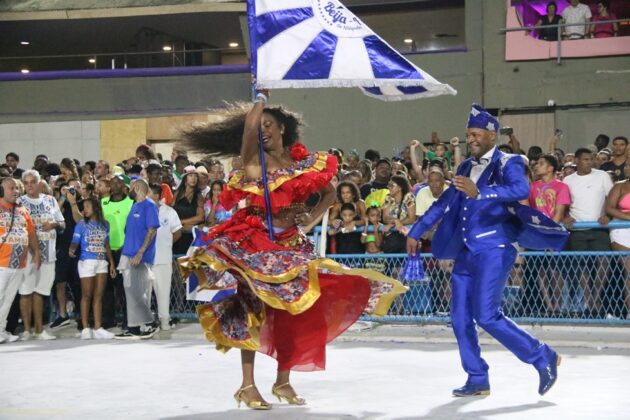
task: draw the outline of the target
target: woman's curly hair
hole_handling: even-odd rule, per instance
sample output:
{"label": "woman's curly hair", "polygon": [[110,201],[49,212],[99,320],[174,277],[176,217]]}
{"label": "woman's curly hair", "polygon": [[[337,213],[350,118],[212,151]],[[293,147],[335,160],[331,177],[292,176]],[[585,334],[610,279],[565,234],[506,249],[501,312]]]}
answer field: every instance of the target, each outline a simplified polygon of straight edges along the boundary
{"label": "woman's curly hair", "polygon": [[[227,104],[226,108],[213,110],[214,113],[222,117],[219,121],[190,128],[182,132],[182,142],[187,151],[215,156],[236,156],[240,155],[246,116],[253,106],[249,103]],[[284,126],[283,147],[289,147],[300,139],[300,127],[304,125],[301,116],[280,106],[274,107],[265,107],[263,113],[271,115],[280,125]]]}

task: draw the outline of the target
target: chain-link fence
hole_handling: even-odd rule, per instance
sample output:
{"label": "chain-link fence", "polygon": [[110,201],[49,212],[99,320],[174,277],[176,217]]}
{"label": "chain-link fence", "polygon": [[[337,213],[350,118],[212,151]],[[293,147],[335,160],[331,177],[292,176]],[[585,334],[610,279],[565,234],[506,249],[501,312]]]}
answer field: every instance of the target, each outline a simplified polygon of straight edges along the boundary
{"label": "chain-link fence", "polygon": [[[562,252],[556,253],[534,252],[521,252],[505,287],[502,308],[505,314],[522,322],[551,323],[585,323],[630,324],[630,252]],[[451,276],[453,261],[438,260],[430,254],[421,254],[426,277],[422,281],[404,282],[410,290],[395,301],[388,315],[382,318],[367,319],[388,322],[448,322],[450,318]],[[349,255],[328,255],[333,259],[349,267],[378,269],[388,276],[398,279],[406,258],[405,254],[353,254]],[[195,307],[198,302],[186,300],[185,284],[176,263],[174,267],[171,307],[173,315],[182,318],[196,318]]]}

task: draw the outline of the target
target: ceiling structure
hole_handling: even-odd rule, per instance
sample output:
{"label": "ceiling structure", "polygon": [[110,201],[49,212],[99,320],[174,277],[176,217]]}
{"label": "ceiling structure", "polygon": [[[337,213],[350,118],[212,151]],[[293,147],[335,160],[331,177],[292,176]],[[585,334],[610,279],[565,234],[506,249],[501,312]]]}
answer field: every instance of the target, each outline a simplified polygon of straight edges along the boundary
{"label": "ceiling structure", "polygon": [[[152,53],[155,65],[183,65],[183,59],[170,59],[162,47],[168,44],[175,46],[176,50],[196,48],[218,50],[219,62],[211,61],[200,64],[246,63],[241,20],[245,2],[227,2],[220,0],[183,1],[179,0],[100,0],[96,1],[58,0],[44,2],[9,0],[0,3],[0,71],[18,71],[24,67],[32,71],[101,68],[108,68],[113,57],[119,65],[124,61],[134,62],[129,55],[124,59],[123,54]],[[421,1],[387,0],[345,0],[346,4],[370,27],[402,53],[465,48],[464,0]],[[80,4],[85,8],[77,12],[85,13],[98,6],[111,9],[110,17],[86,18],[73,18],[69,15],[62,19],[41,19],[37,17],[63,7],[65,11]],[[189,13],[162,13],[173,7],[228,7],[227,11],[200,11]],[[121,10],[128,7],[138,8],[137,14],[120,15]],[[2,18],[23,14],[32,16],[31,20]],[[96,58],[98,63],[88,63],[91,58]],[[240,8],[241,12],[230,10],[236,6]],[[404,43],[405,39],[412,39],[413,43]],[[230,43],[238,43],[237,47],[230,47]]]}

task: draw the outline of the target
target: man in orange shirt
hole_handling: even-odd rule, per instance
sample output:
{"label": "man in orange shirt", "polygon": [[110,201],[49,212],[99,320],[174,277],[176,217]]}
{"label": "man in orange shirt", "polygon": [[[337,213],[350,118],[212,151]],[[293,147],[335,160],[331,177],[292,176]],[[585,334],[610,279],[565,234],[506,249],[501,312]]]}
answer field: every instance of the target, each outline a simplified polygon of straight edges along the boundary
{"label": "man in orange shirt", "polygon": [[23,207],[16,204],[19,194],[16,182],[11,178],[1,178],[0,183],[0,343],[17,341],[18,337],[6,331],[7,316],[19,287],[23,279],[23,272],[26,262],[27,254],[29,247],[33,256],[33,262],[39,270],[41,262],[40,251],[34,225],[28,211]]}

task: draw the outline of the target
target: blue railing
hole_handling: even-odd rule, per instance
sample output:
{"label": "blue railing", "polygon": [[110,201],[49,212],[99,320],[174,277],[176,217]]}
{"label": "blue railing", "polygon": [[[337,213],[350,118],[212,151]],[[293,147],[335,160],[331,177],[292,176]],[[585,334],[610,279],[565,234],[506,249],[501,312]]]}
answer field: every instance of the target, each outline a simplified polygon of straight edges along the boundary
{"label": "blue railing", "polygon": [[[611,251],[565,252],[528,251],[520,253],[505,288],[502,308],[505,313],[519,322],[554,324],[587,324],[630,325],[630,298],[626,298],[630,292],[630,252]],[[410,290],[396,300],[387,316],[375,318],[365,316],[365,320],[387,322],[446,323],[450,321],[450,279],[453,261],[441,261],[424,252],[421,256],[426,275],[423,281],[406,283]],[[373,269],[375,259],[384,274],[397,279],[406,258],[405,254],[330,254],[326,256],[350,267],[363,268],[368,261]],[[180,272],[176,268],[174,272],[171,305],[173,314],[181,318],[196,319],[194,308],[197,302],[187,301]],[[576,222],[573,229],[614,228],[630,228],[630,221],[614,221],[605,227],[595,222]],[[314,240],[318,241],[321,229],[317,228],[314,233]]]}

